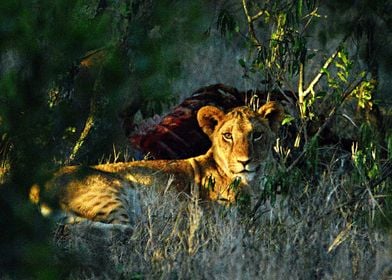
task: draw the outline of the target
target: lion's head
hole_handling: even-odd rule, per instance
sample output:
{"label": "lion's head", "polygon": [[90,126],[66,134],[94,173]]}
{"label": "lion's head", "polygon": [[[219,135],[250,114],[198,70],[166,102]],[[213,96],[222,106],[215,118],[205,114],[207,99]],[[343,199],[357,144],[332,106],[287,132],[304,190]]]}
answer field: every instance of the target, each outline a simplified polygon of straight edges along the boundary
{"label": "lion's head", "polygon": [[243,184],[248,184],[253,180],[265,161],[269,158],[279,125],[283,117],[284,112],[282,106],[275,102],[268,102],[257,111],[253,111],[248,107],[238,107],[226,113],[214,106],[206,106],[201,108],[197,115],[198,122],[203,131],[208,135],[212,143],[212,148],[214,159],[220,172],[232,179],[239,177]]}

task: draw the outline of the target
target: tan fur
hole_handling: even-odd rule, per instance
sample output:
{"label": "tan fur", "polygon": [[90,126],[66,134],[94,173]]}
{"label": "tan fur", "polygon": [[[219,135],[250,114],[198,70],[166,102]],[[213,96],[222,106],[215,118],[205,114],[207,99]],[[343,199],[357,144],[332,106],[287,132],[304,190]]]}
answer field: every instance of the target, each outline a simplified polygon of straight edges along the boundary
{"label": "tan fur", "polygon": [[[201,199],[231,203],[235,202],[237,191],[251,192],[251,185],[262,175],[265,162],[269,160],[276,132],[283,115],[283,108],[275,102],[269,102],[255,112],[247,107],[237,107],[226,114],[218,108],[211,106],[202,107],[199,111],[197,117],[200,126],[210,139],[213,144],[206,154],[192,158],[181,160],[150,160],[108,164],[87,167],[75,166],[63,168],[47,186],[57,192],[62,208],[79,216],[93,220],[111,223],[129,223],[128,210],[133,207],[127,192],[136,186],[146,187],[157,186],[160,191],[166,188],[169,180],[177,191],[192,194],[192,189],[196,190]],[[231,186],[236,178],[241,180],[235,191]]]}

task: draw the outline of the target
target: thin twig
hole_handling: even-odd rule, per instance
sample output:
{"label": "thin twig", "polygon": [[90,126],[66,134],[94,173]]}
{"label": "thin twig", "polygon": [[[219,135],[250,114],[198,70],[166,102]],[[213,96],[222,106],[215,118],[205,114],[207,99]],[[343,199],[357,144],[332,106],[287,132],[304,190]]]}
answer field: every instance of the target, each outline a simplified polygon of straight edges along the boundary
{"label": "thin twig", "polygon": [[256,15],[252,17],[253,16],[250,16],[246,2],[246,0],[242,0],[242,4],[245,15],[247,19],[249,32],[250,33],[251,39],[256,46],[258,50],[261,50],[262,45],[258,38],[257,38],[255,30],[253,24],[253,22],[259,18],[263,15],[264,11],[261,11]]}
{"label": "thin twig", "polygon": [[93,126],[94,126],[94,121],[96,116],[97,104],[97,91],[99,91],[100,85],[101,74],[102,70],[102,66],[100,66],[98,75],[94,85],[93,92],[90,103],[90,111],[83,130],[73,149],[71,154],[69,158],[69,162],[71,162],[75,159],[78,152],[81,147],[84,143]]}
{"label": "thin twig", "polygon": [[256,21],[258,19],[262,16],[264,16],[262,15],[266,12],[263,10],[260,11],[260,12],[255,15],[251,17],[252,22]]}
{"label": "thin twig", "polygon": [[327,119],[325,121],[319,128],[314,137],[318,137],[329,124],[339,108],[342,106],[347,97],[350,96],[353,91],[358,88],[363,81],[365,79],[361,78],[348,90],[343,94],[339,104],[338,105],[333,107],[328,115]]}
{"label": "thin twig", "polygon": [[303,119],[305,116],[304,99],[306,95],[305,95],[303,90],[304,80],[304,63],[302,62],[300,62],[299,69],[299,75],[298,86],[299,106],[301,119]]}
{"label": "thin twig", "polygon": [[328,68],[334,60],[341,49],[341,44],[335,51],[326,61],[319,72],[315,77],[310,83],[306,90],[303,93],[304,97],[305,97],[314,90],[314,86],[319,82],[321,78],[325,73],[325,71],[324,70]]}
{"label": "thin twig", "polygon": [[96,112],[95,107],[95,98],[93,97],[90,104],[90,112],[85,124],[84,128],[72,151],[71,155],[69,157],[69,162],[71,162],[75,159],[78,152],[81,147],[84,143],[91,129],[94,125],[94,121]]}
{"label": "thin twig", "polygon": [[320,80],[325,73],[325,69],[327,69],[332,63],[336,57],[343,47],[344,42],[346,41],[349,36],[347,34],[342,40],[339,45],[336,49],[334,53],[327,59],[317,75],[315,77],[310,83],[305,91],[303,92],[304,96],[305,97],[314,90],[314,87]]}

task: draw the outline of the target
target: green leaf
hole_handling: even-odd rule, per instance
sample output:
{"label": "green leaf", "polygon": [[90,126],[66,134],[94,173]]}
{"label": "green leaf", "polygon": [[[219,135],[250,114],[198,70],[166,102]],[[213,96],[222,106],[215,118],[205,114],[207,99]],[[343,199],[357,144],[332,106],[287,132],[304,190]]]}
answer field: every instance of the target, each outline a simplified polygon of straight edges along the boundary
{"label": "green leaf", "polygon": [[316,93],[316,98],[320,98],[320,99],[324,98],[327,94],[327,92],[325,91],[320,91]]}
{"label": "green leaf", "polygon": [[241,59],[238,60],[239,63],[241,67],[246,68],[246,64],[245,60],[241,58]]}
{"label": "green leaf", "polygon": [[392,133],[386,137],[387,139],[387,145],[388,159],[390,159],[391,161],[392,157]]}
{"label": "green leaf", "polygon": [[210,190],[214,191],[215,183],[215,178],[211,175],[210,175],[207,180],[208,181],[204,184],[204,188],[205,188],[210,191]]}
{"label": "green leaf", "polygon": [[338,72],[337,75],[341,81],[342,81],[346,83],[348,82],[346,77],[344,73],[340,72]]}
{"label": "green leaf", "polygon": [[346,66],[337,62],[335,64],[336,67],[341,69],[345,71],[346,70]]}
{"label": "green leaf", "polygon": [[296,119],[290,115],[286,115],[282,122],[282,126],[283,125],[289,124],[294,120]]}
{"label": "green leaf", "polygon": [[298,0],[297,7],[297,14],[299,20],[302,16],[303,8],[303,2],[302,0]]}
{"label": "green leaf", "polygon": [[329,72],[328,69],[323,67],[324,68],[321,68],[320,72],[327,75],[328,76],[329,76]]}
{"label": "green leaf", "polygon": [[307,58],[309,60],[313,59],[316,55],[315,53],[312,53],[308,55]]}
{"label": "green leaf", "polygon": [[237,192],[241,181],[241,177],[235,177],[234,179],[229,186],[229,187],[232,191]]}

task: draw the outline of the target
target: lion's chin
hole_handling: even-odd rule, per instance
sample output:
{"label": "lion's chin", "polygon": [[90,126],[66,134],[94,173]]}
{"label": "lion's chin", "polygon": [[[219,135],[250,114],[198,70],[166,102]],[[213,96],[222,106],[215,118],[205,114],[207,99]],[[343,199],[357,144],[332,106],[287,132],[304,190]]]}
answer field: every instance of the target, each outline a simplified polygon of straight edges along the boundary
{"label": "lion's chin", "polygon": [[260,169],[260,166],[256,166],[258,167],[251,169],[253,170],[245,169],[244,169],[238,172],[233,172],[234,178],[236,178],[236,177],[241,179],[241,183],[244,184],[249,184],[256,179],[257,174]]}
{"label": "lion's chin", "polygon": [[235,177],[239,177],[241,179],[241,183],[246,184],[247,184],[251,183],[254,179],[256,175],[256,171],[243,171],[238,173],[237,174],[236,172]]}

